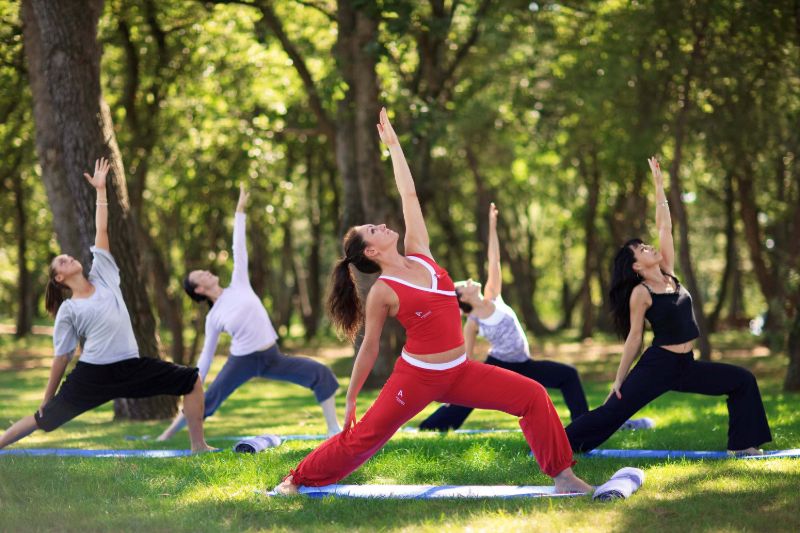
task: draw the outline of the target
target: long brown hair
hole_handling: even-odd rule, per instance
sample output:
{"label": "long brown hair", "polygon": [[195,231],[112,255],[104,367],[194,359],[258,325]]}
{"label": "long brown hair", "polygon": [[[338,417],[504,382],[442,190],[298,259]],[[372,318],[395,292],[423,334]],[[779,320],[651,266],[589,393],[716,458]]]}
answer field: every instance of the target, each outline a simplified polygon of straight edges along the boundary
{"label": "long brown hair", "polygon": [[45,292],[45,306],[48,313],[55,317],[63,301],[69,297],[71,293],[69,287],[57,281],[55,277],[57,274],[51,261],[48,271],[48,281]]}
{"label": "long brown hair", "polygon": [[343,239],[343,247],[344,257],[339,260],[335,266],[331,276],[331,287],[327,304],[332,323],[338,329],[353,342],[364,319],[364,313],[352,273],[349,268],[351,264],[361,272],[368,274],[380,272],[379,265],[364,255],[364,251],[367,245],[355,227],[351,227],[346,233]]}

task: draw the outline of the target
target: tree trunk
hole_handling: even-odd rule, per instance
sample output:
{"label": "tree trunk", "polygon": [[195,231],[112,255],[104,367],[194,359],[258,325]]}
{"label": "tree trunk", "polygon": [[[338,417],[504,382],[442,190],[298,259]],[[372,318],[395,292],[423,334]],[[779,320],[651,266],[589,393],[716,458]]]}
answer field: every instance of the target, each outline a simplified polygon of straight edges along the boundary
{"label": "tree trunk", "polygon": [[476,195],[475,193],[474,215],[478,240],[482,245],[475,251],[475,262],[477,266],[478,280],[484,284],[487,277],[488,220],[489,203],[496,193],[491,187],[487,185],[484,177],[480,171],[477,155],[472,148],[471,144],[468,142],[465,147],[466,159],[472,173],[474,180]]}
{"label": "tree trunk", "polygon": [[581,290],[582,325],[580,334],[582,339],[591,337],[594,326],[594,307],[591,296],[591,287],[592,275],[596,258],[596,238],[595,221],[599,198],[599,171],[596,151],[592,150],[591,170],[583,156],[579,156],[579,168],[588,189],[588,194],[584,224],[585,253],[584,262],[584,279]]}
{"label": "tree trunk", "polygon": [[723,306],[729,291],[729,284],[733,277],[734,270],[738,269],[737,260],[737,252],[735,240],[735,223],[734,202],[732,186],[732,174],[726,175],[725,194],[725,201],[726,223],[725,233],[726,237],[725,265],[718,295],[717,302],[712,312],[709,314],[708,321],[709,334],[716,331]]}
{"label": "tree trunk", "polygon": [[171,359],[177,364],[188,365],[190,360],[186,352],[183,335],[184,326],[182,306],[178,298],[169,289],[171,268],[166,264],[164,256],[160,251],[159,247],[145,228],[137,228],[139,241],[142,245],[143,251],[143,257],[150,273],[149,279],[153,282],[155,303],[160,317],[169,330],[171,338],[170,347]]}
{"label": "tree trunk", "polygon": [[708,23],[708,14],[695,31],[693,47],[689,65],[679,89],[678,97],[681,104],[674,124],[674,156],[670,166],[671,187],[669,192],[670,200],[678,222],[680,242],[679,255],[679,261],[685,285],[692,294],[695,314],[701,334],[698,340],[701,360],[710,361],[711,353],[711,347],[707,322],[703,304],[703,296],[698,286],[691,258],[688,217],[682,197],[682,180],[680,174],[680,169],[688,119],[688,112],[691,106],[691,99],[689,94],[694,78],[694,73],[702,57],[705,39],[705,33]]}
{"label": "tree trunk", "polygon": [[[90,248],[94,239],[94,192],[82,176],[99,156],[109,157],[111,164],[108,192],[109,202],[109,234],[111,250],[121,271],[121,287],[142,357],[159,357],[154,319],[147,296],[136,239],[135,224],[130,212],[123,167],[108,108],[102,99],[100,83],[100,48],[96,38],[97,22],[103,7],[102,0],[93,0],[55,3],[44,0],[23,0],[22,6],[25,46],[34,103],[37,150],[58,240],[63,251],[79,258],[87,266],[91,261]],[[140,419],[167,418],[175,415],[177,398],[167,396],[140,400],[121,399],[115,401],[115,417]]]}
{"label": "tree trunk", "polygon": [[[27,217],[25,209],[25,193],[23,181],[19,168],[22,160],[23,148],[16,149],[13,159],[7,171],[3,169],[3,176],[11,180],[14,197],[15,227],[17,246],[18,276],[17,297],[17,312],[15,336],[20,339],[31,333],[33,323],[35,296],[31,281],[31,274],[28,268],[27,259]],[[6,180],[0,178],[0,182]]]}
{"label": "tree trunk", "polygon": [[789,366],[788,366],[783,387],[785,391],[800,392],[800,310],[795,310],[795,315],[789,331],[787,347],[787,353],[789,360]]}
{"label": "tree trunk", "polygon": [[[520,228],[524,233],[519,240],[524,241],[524,250],[514,249],[511,243],[518,242],[513,237],[507,224],[498,219],[498,229],[500,245],[501,259],[509,265],[513,276],[514,291],[509,295],[522,315],[522,319],[526,327],[536,335],[543,335],[551,333],[549,329],[542,321],[534,304],[534,297],[536,289],[537,273],[533,264],[534,234],[530,227]],[[500,215],[500,219],[504,218]]]}
{"label": "tree trunk", "polygon": [[680,242],[679,263],[681,267],[683,282],[687,287],[692,296],[695,314],[701,334],[698,340],[700,352],[700,359],[706,361],[710,360],[711,348],[709,336],[710,332],[703,307],[703,297],[698,285],[691,258],[689,239],[688,217],[682,199],[682,188],[679,173],[679,168],[681,163],[682,139],[680,143],[676,140],[676,149],[670,172],[672,182],[669,193],[670,201],[678,221]]}
{"label": "tree trunk", "polygon": [[272,289],[269,293],[273,296],[272,319],[276,330],[284,329],[288,333],[293,307],[292,299],[295,292],[295,285],[291,280],[294,269],[293,261],[294,251],[292,235],[291,220],[287,219],[282,225],[284,240],[281,250],[279,275],[270,276]]}
{"label": "tree trunk", "polygon": [[573,294],[572,288],[570,284],[571,278],[568,274],[568,260],[566,240],[568,238],[566,235],[567,231],[563,228],[559,242],[559,259],[561,267],[562,280],[561,287],[561,311],[562,317],[557,327],[558,330],[568,329],[572,327],[573,314],[579,298],[581,294],[579,289]]}
{"label": "tree trunk", "polygon": [[[308,188],[308,202],[310,231],[311,235],[310,250],[307,261],[308,269],[303,271],[303,276],[297,275],[299,286],[305,288],[305,304],[303,308],[303,321],[305,332],[305,339],[309,342],[316,334],[319,326],[320,312],[322,305],[322,289],[320,280],[321,268],[322,224],[323,198],[320,173],[321,169],[315,163],[315,152],[313,143],[309,141],[306,144],[306,169]],[[303,267],[302,263],[296,266]]]}
{"label": "tree trunk", "polygon": [[[339,25],[336,47],[336,58],[348,89],[338,108],[336,145],[337,165],[344,182],[344,197],[343,230],[353,225],[367,222],[398,227],[401,219],[397,207],[386,193],[393,188],[384,174],[377,134],[375,126],[380,108],[378,82],[376,68],[378,57],[378,20],[368,13],[369,6],[355,0],[339,0],[337,15]],[[405,332],[396,320],[390,319],[385,322],[381,338],[379,354],[364,387],[369,389],[382,387],[392,370],[405,338]],[[363,295],[376,277],[357,275],[357,282]]]}
{"label": "tree trunk", "polygon": [[768,314],[766,328],[772,328],[780,308],[776,284],[764,257],[763,242],[760,226],[758,220],[758,208],[755,203],[754,180],[752,169],[748,162],[741,166],[743,171],[736,174],[737,195],[739,201],[741,217],[744,227],[745,238],[754,272],[759,286],[768,306]]}

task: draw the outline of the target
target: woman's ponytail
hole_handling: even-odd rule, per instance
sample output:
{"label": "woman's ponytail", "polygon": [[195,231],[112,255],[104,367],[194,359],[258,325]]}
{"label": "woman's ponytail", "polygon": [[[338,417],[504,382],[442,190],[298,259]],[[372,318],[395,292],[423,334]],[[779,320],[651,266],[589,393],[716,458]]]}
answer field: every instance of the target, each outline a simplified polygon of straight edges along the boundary
{"label": "woman's ponytail", "polygon": [[66,298],[69,291],[69,288],[65,285],[58,282],[55,278],[56,274],[55,270],[51,265],[49,268],[48,282],[45,291],[45,306],[48,313],[55,317],[61,305]]}
{"label": "woman's ponytail", "polygon": [[343,238],[344,257],[337,262],[331,276],[331,287],[327,304],[332,323],[339,330],[349,339],[353,342],[364,321],[364,312],[353,275],[349,268],[351,264],[360,271],[367,274],[380,272],[379,265],[364,255],[366,244],[355,228],[350,228]]}

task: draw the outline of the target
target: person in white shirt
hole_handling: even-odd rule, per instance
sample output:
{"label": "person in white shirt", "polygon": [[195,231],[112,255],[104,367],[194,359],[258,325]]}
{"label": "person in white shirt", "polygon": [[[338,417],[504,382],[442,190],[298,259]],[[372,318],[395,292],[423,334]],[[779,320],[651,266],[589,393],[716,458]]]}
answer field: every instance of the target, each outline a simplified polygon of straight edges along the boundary
{"label": "person in white shirt", "polygon": [[[235,216],[233,238],[233,272],[230,285],[224,289],[220,286],[218,277],[206,270],[194,270],[184,279],[184,289],[194,301],[209,303],[210,309],[206,317],[204,345],[198,363],[201,379],[205,382],[214,354],[220,333],[224,331],[232,337],[230,355],[222,369],[205,393],[205,417],[211,416],[228,396],[250,379],[260,377],[291,382],[311,389],[322,408],[329,436],[338,433],[340,429],[336,416],[334,397],[339,385],[334,373],[326,366],[308,358],[287,356],[281,353],[277,344],[277,334],[261,301],[254,291],[249,281],[245,229],[246,218],[245,211],[248,194],[242,184]],[[179,414],[157,440],[168,440],[185,425],[184,417]]]}
{"label": "person in white shirt", "polygon": [[[94,258],[88,278],[84,276],[82,264],[67,254],[58,255],[50,264],[48,284],[46,290],[46,308],[55,318],[53,339],[55,352],[51,372],[40,408],[34,415],[27,416],[12,425],[0,438],[0,449],[15,442],[40,429],[49,432],[87,411],[116,398],[139,398],[160,395],[184,395],[184,413],[188,420],[192,452],[211,451],[203,437],[203,401],[202,384],[197,369],[177,365],[153,358],[140,358],[129,315],[120,288],[119,268],[109,250],[106,178],[109,168],[108,162],[103,158],[96,161],[94,176],[84,175],[97,192],[95,245],[91,248]],[[79,361],[56,393],[67,366],[80,340],[84,341]]]}

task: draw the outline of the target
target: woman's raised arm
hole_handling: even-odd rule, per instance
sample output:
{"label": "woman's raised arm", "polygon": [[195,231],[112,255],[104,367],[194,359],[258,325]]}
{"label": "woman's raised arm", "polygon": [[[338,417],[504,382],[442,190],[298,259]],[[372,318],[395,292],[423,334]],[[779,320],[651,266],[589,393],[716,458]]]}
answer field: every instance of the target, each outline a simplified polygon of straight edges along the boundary
{"label": "woman's raised arm", "polygon": [[240,193],[236,208],[234,224],[233,241],[232,245],[234,266],[232,276],[232,284],[237,283],[249,284],[248,257],[246,241],[246,217],[245,210],[249,194],[246,190],[244,183],[240,183]]}
{"label": "woman's raised arm", "polygon": [[386,109],[382,108],[380,115],[380,120],[377,128],[381,139],[389,149],[392,161],[395,181],[401,197],[405,228],[405,234],[404,245],[406,254],[418,253],[430,257],[429,237],[415,188],[412,176],[396,134],[387,116]]}
{"label": "woman's raised arm", "polygon": [[674,259],[675,255],[670,212],[663,185],[663,177],[659,163],[655,157],[651,157],[648,161],[654,180],[656,191],[656,225],[659,236],[659,247],[662,257],[660,266],[663,271],[669,274],[674,274]]}
{"label": "woman's raised arm", "polygon": [[488,275],[484,291],[484,299],[492,300],[501,294],[502,284],[502,278],[500,256],[499,241],[497,233],[497,225],[498,211],[494,203],[490,203],[489,212],[488,249]]}
{"label": "woman's raised arm", "polygon": [[95,247],[109,251],[108,224],[108,205],[106,186],[106,179],[109,168],[108,160],[104,158],[96,159],[94,175],[90,176],[88,173],[84,173],[85,178],[96,189],[96,228]]}

